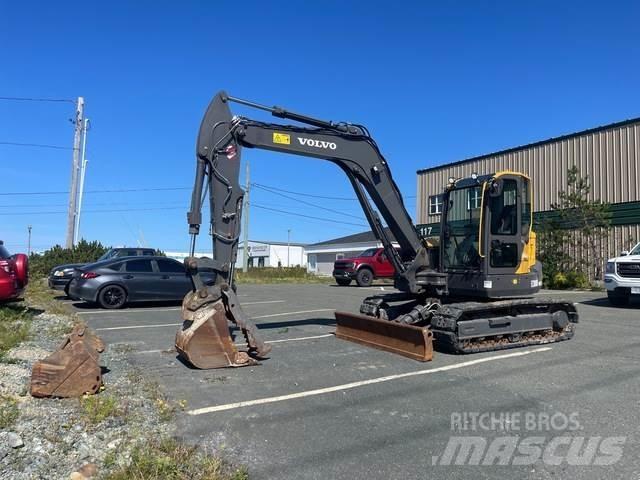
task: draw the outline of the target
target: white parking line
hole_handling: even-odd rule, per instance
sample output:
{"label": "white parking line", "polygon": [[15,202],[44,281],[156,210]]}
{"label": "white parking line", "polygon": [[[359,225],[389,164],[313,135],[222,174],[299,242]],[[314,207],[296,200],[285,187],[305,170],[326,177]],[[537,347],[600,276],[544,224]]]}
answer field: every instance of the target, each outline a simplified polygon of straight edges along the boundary
{"label": "white parking line", "polygon": [[[168,324],[160,324],[142,325],[124,326],[114,327],[96,328],[95,331],[100,331],[123,330],[145,328],[154,328],[174,326],[179,326],[183,323],[170,323]],[[310,310],[290,312],[286,312],[274,314],[258,316],[250,317],[253,319],[270,318],[275,317],[309,313],[325,312],[329,311],[333,312],[335,309],[317,309],[315,310]]]}
{"label": "white parking line", "polygon": [[297,314],[314,313],[331,311],[335,311],[335,309],[316,309],[314,310],[309,310],[290,312],[281,313],[265,315],[250,317],[253,319],[271,318],[272,317],[284,316]]}
{"label": "white parking line", "polygon": [[[270,344],[280,343],[300,341],[331,337],[335,336],[333,332],[328,334],[324,334],[312,336],[302,337],[297,337],[284,339],[274,340],[268,340],[264,342]],[[166,349],[158,349],[156,350],[147,350],[134,352],[132,353],[139,354],[144,354],[159,353],[167,351]],[[245,344],[238,343],[234,346],[245,346]]]}
{"label": "white parking line", "polygon": [[[104,314],[127,313],[141,313],[163,311],[177,311],[181,310],[181,307],[166,307],[162,308],[143,308],[137,309],[115,310],[94,310],[82,312],[76,312],[80,315],[95,314]],[[284,303],[286,300],[270,300],[266,301],[244,302],[240,306],[250,305],[269,304],[280,303]]]}
{"label": "white parking line", "polygon": [[131,329],[150,328],[167,327],[171,326],[175,327],[176,326],[182,325],[182,323],[172,323],[168,324],[161,324],[143,325],[125,326],[115,327],[97,328],[93,330],[98,331],[102,331],[123,330]]}
{"label": "white parking line", "polygon": [[113,310],[105,310],[99,309],[87,311],[75,312],[79,315],[111,314],[112,315],[135,313],[160,312],[158,311],[177,311],[181,310],[181,307],[167,307],[163,308],[145,308],[135,309]]}
{"label": "white parking line", "polygon": [[405,378],[453,370],[459,369],[479,364],[537,353],[545,352],[553,349],[550,347],[539,348],[500,355],[496,355],[445,366],[435,368],[397,374],[323,388],[284,395],[206,407],[192,410],[185,412],[193,416],[235,409],[250,406],[272,403],[341,391],[390,381]]}

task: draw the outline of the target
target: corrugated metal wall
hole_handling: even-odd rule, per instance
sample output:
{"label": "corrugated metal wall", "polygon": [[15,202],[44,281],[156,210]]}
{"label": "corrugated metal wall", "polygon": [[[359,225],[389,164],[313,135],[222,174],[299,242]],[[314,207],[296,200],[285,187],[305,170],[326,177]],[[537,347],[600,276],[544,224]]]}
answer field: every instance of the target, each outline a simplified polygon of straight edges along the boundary
{"label": "corrugated metal wall", "polygon": [[[534,212],[551,210],[551,204],[558,201],[558,191],[566,189],[567,169],[576,164],[582,176],[589,175],[591,186],[591,199],[611,203],[634,202],[640,201],[640,119],[623,125],[607,127],[560,139],[482,157],[418,174],[417,203],[418,224],[429,224],[439,221],[440,215],[428,215],[428,197],[442,192],[449,177],[468,177],[473,173],[484,174],[504,170],[521,171],[531,177],[534,189]],[[612,228],[609,239],[602,247],[603,257],[617,256],[623,250],[627,250],[640,240],[640,225],[620,225]],[[589,260],[587,252],[580,252],[574,247],[571,253]]]}
{"label": "corrugated metal wall", "polygon": [[570,166],[577,165],[582,175],[589,175],[592,186],[591,198],[611,203],[627,202],[640,200],[640,121],[618,127],[579,134],[571,137],[484,157],[418,174],[417,203],[417,216],[419,224],[434,223],[439,217],[428,215],[428,197],[442,192],[449,177],[468,177],[474,172],[480,174],[491,173],[501,170],[511,170],[523,172],[532,178],[534,189],[534,211],[545,211],[551,209],[551,204],[558,200],[557,195],[559,190],[566,188],[567,172]]}

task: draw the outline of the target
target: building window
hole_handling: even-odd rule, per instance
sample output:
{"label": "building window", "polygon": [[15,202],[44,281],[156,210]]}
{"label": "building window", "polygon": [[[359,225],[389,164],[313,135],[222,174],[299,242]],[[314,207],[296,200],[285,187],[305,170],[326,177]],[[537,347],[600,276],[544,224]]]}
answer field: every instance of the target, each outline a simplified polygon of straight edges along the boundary
{"label": "building window", "polygon": [[317,258],[315,254],[311,254],[308,256],[309,268],[312,271],[316,271],[316,264]]}
{"label": "building window", "polygon": [[258,267],[261,268],[265,266],[265,257],[258,257]]}
{"label": "building window", "polygon": [[432,215],[442,214],[443,199],[443,195],[440,194],[438,195],[429,196],[428,202],[429,204],[429,214]]}
{"label": "building window", "polygon": [[481,191],[480,187],[468,188],[467,210],[477,209],[481,207]]}

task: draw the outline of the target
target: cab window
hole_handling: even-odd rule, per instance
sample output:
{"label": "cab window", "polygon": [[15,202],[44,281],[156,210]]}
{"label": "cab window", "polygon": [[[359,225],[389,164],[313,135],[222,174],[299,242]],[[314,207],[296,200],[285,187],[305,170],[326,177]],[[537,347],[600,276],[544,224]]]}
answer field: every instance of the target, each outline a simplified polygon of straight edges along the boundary
{"label": "cab window", "polygon": [[491,220],[491,233],[494,235],[515,235],[518,229],[517,218],[517,181],[508,179],[503,181],[503,189],[500,195],[490,198]]}

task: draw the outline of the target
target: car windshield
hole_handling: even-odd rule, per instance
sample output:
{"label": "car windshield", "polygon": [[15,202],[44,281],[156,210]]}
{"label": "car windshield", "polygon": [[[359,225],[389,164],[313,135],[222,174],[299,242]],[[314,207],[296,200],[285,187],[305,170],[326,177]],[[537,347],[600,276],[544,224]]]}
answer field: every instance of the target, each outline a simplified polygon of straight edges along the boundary
{"label": "car windshield", "polygon": [[0,245],[0,259],[7,259],[11,257],[11,255],[7,249],[2,245]]}
{"label": "car windshield", "polygon": [[[638,243],[630,253],[630,255],[640,255],[640,243]],[[0,248],[2,248],[1,246]]]}
{"label": "car windshield", "polygon": [[98,262],[112,258],[116,255],[117,251],[118,250],[112,249],[110,249],[97,259],[97,263]]}
{"label": "car windshield", "polygon": [[373,257],[376,253],[379,250],[376,248],[372,248],[364,251],[360,254],[359,253],[358,257]]}

